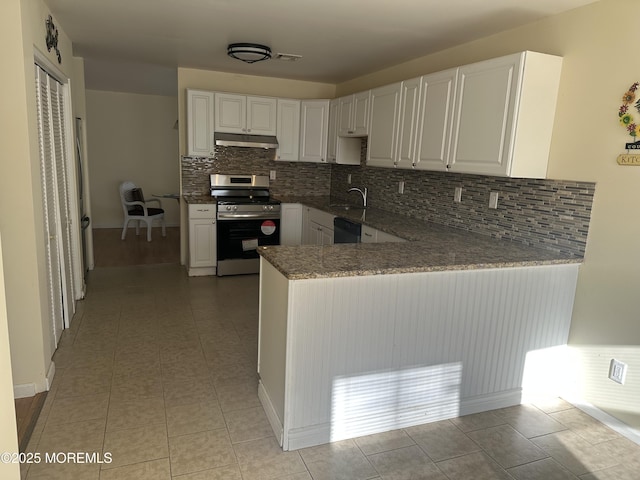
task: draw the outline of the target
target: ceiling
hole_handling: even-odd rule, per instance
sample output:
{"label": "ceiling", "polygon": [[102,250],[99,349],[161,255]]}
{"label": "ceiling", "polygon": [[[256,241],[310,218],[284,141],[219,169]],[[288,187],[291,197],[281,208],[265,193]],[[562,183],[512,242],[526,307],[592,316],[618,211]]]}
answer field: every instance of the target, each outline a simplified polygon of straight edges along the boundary
{"label": "ceiling", "polygon": [[[196,0],[44,0],[54,17],[73,43],[74,56],[85,57],[86,88],[119,90],[154,89],[163,90],[162,82],[171,78],[175,84],[176,67],[182,67],[330,83],[335,84],[416,58],[591,3],[597,0],[392,0]],[[293,62],[273,59],[249,65],[226,56],[226,45],[236,42],[252,42],[270,46],[273,52],[303,55],[300,60]]]}

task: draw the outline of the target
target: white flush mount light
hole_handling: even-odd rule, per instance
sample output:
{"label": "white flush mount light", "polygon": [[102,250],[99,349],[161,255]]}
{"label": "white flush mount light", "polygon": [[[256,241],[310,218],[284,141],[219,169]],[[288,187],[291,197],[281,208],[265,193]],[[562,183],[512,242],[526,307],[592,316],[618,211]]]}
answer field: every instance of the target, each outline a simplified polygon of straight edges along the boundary
{"label": "white flush mount light", "polygon": [[267,46],[251,43],[234,43],[228,45],[227,54],[231,57],[247,63],[253,63],[270,59],[271,57],[271,49]]}

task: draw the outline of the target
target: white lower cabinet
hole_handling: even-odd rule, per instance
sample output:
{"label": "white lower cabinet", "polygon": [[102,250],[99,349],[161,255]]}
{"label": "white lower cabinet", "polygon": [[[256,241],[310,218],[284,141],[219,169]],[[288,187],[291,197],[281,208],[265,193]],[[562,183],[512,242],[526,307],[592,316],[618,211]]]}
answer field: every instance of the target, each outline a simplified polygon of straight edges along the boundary
{"label": "white lower cabinet", "polygon": [[333,223],[334,215],[309,207],[303,207],[302,224],[302,244],[323,245],[333,244],[333,238],[334,232]]}
{"label": "white lower cabinet", "polygon": [[281,206],[280,233],[280,245],[301,245],[302,243],[303,206],[298,203],[283,203]]}
{"label": "white lower cabinet", "polygon": [[189,204],[189,213],[189,265],[188,272],[189,276],[215,275],[217,258],[216,251],[216,204]]}
{"label": "white lower cabinet", "polygon": [[405,242],[406,240],[401,238],[373,228],[366,225],[362,225],[361,234],[361,243],[377,243],[400,242]]}

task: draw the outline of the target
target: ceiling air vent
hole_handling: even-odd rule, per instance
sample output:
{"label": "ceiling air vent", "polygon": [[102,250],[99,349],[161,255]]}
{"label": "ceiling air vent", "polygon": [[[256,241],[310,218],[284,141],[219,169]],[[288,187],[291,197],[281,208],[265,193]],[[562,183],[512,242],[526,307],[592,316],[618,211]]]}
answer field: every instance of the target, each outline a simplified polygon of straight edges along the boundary
{"label": "ceiling air vent", "polygon": [[302,56],[301,55],[282,53],[277,53],[274,58],[278,60],[293,62],[294,62],[302,58]]}

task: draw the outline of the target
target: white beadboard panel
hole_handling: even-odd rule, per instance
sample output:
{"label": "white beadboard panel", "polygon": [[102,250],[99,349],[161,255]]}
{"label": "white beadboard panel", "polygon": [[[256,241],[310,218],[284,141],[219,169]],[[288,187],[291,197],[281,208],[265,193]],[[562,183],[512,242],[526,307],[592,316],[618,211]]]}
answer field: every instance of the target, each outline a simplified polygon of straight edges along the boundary
{"label": "white beadboard panel", "polygon": [[[468,413],[518,403],[526,352],[567,343],[578,265],[551,266],[303,280],[290,282],[287,327],[287,344],[284,428],[285,443],[294,448],[301,442],[288,444],[289,431],[296,437],[302,433],[317,440],[322,434],[313,436],[311,432],[326,432],[331,425],[331,439],[368,434],[414,424],[456,416],[461,408]],[[427,374],[439,371],[449,365],[460,365],[455,382],[457,392],[452,392],[452,376]],[[406,390],[403,374],[414,372],[412,389]]]}
{"label": "white beadboard panel", "polygon": [[262,384],[266,385],[268,392],[270,414],[276,414],[281,425],[284,421],[285,399],[285,363],[287,351],[286,347],[288,300],[289,282],[272,265],[261,258],[260,297],[258,360],[258,371]]}

